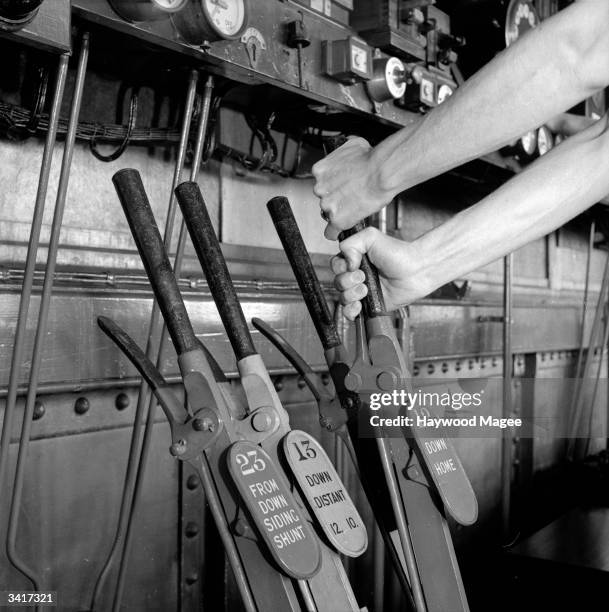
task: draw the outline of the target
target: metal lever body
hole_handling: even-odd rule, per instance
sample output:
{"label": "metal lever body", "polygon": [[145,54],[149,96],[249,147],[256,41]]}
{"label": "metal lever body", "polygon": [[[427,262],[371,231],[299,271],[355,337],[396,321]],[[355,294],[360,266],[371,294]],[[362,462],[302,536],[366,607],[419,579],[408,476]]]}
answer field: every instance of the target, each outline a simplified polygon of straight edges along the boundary
{"label": "metal lever body", "polygon": [[[249,416],[253,419],[255,414],[260,414],[268,424],[266,435],[260,439],[260,446],[279,464],[280,460],[279,447],[282,440],[290,431],[288,414],[283,407],[262,360],[255,351],[248,328],[214,229],[208,214],[203,197],[197,184],[193,182],[184,182],[176,188],[176,195],[197,254],[235,353],[243,387],[249,407]],[[307,588],[311,596],[310,601],[318,612],[340,610],[357,612],[359,608],[339,556],[324,542],[320,540],[321,566],[319,572],[307,580]]]}
{"label": "metal lever body", "polygon": [[[359,438],[357,416],[361,408],[359,393],[353,393],[359,386],[353,384],[361,374],[371,373],[373,364],[380,367],[376,374],[382,374],[387,366],[394,376],[405,374],[407,369],[390,317],[386,315],[384,302],[377,273],[366,259],[363,267],[371,289],[365,307],[367,321],[358,318],[357,360],[352,368],[347,365],[346,350],[341,346],[325,352],[335,386],[346,408],[351,408],[349,426],[361,469],[362,480],[389,549],[394,551],[396,542],[386,537],[397,525],[406,562],[405,566],[400,565],[408,575],[417,610],[467,609],[467,603],[446,522],[422,468],[418,457],[411,452],[409,441],[401,437],[378,441],[377,445],[372,444],[373,440]],[[284,198],[275,198],[269,202],[268,207],[318,332],[321,309],[316,304],[325,304],[325,298],[288,201]],[[367,389],[374,389],[377,383],[376,378]],[[319,334],[325,349],[324,334]]]}
{"label": "metal lever body", "polygon": [[[113,179],[135,240],[176,349],[190,409],[193,415],[206,408],[214,412],[219,424],[214,443],[206,447],[204,453],[192,454],[187,439],[181,438],[182,444],[174,448],[174,454],[189,461],[198,472],[204,485],[215,521],[220,533],[244,603],[248,612],[279,608],[295,612],[301,610],[302,597],[293,580],[270,563],[268,542],[262,538],[250,513],[246,512],[226,469],[226,450],[245,439],[257,444],[268,435],[255,430],[246,410],[236,398],[229,383],[218,379],[218,371],[214,372],[199,341],[195,336],[139,175],[136,170],[123,170],[115,175]],[[304,566],[295,564],[291,569],[308,574],[316,569],[314,559]],[[281,563],[282,559],[274,559],[285,570]]]}

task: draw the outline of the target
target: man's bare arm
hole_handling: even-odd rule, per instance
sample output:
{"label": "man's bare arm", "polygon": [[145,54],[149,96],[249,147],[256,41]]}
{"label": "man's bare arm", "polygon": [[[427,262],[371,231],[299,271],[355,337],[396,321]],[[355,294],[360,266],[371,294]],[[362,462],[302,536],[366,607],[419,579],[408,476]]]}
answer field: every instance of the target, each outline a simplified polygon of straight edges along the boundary
{"label": "man's bare arm", "polygon": [[570,6],[544,22],[498,56],[464,84],[455,94],[412,127],[399,131],[371,150],[361,138],[352,141],[316,165],[314,171],[317,182],[314,190],[321,199],[321,207],[329,216],[332,226],[327,233],[328,238],[335,238],[339,229],[344,229],[381,208],[401,191],[461,164],[497,149],[588,97],[609,83],[609,3],[604,0],[583,0]]}
{"label": "man's bare arm", "polygon": [[541,158],[477,204],[459,213],[446,222],[410,243],[389,237],[370,227],[341,243],[342,258],[334,258],[333,269],[337,275],[336,282],[347,315],[351,318],[359,311],[359,300],[365,292],[362,275],[358,268],[364,252],[379,269],[389,308],[404,305],[427,295],[435,289],[480,267],[554,230],[602,198],[609,190],[609,134],[607,116]]}

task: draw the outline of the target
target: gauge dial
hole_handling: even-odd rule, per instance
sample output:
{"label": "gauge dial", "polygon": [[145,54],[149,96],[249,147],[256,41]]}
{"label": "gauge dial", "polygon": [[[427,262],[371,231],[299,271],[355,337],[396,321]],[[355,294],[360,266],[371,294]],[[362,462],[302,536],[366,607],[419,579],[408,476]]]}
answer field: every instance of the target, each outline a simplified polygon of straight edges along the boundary
{"label": "gauge dial", "polygon": [[129,21],[153,21],[167,18],[169,13],[174,13],[184,8],[189,0],[110,0],[110,3],[114,10],[123,18]]}
{"label": "gauge dial", "polygon": [[223,38],[232,38],[238,35],[241,31],[245,23],[245,0],[203,0],[204,9],[211,24]]}
{"label": "gauge dial", "polygon": [[439,87],[438,94],[438,104],[441,104],[448,98],[453,94],[453,90],[449,85],[445,84],[444,84]]}
{"label": "gauge dial", "polygon": [[537,137],[537,146],[540,156],[545,154],[551,150],[554,146],[554,138],[552,133],[547,126],[543,126],[538,130]]}
{"label": "gauge dial", "polygon": [[157,6],[162,9],[168,12],[174,12],[179,10],[184,7],[188,0],[150,0],[152,4]]}
{"label": "gauge dial", "polygon": [[189,43],[195,45],[221,40],[230,40],[239,38],[246,28],[248,21],[248,7],[247,0],[190,0],[186,7],[172,18],[175,26],[180,35]]}
{"label": "gauge dial", "polygon": [[525,33],[539,25],[540,20],[532,2],[528,0],[511,0],[507,10],[506,17],[505,34],[506,46],[512,44]]}
{"label": "gauge dial", "polygon": [[521,153],[528,157],[533,157],[537,149],[537,144],[538,144],[536,131],[529,131],[519,139],[518,143],[518,147]]}

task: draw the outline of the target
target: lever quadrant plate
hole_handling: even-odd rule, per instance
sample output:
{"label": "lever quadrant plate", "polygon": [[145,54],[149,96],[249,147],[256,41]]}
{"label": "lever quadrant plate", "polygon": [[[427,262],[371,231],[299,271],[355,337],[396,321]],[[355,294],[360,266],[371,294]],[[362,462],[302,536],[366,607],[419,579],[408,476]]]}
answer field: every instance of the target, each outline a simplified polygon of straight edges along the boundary
{"label": "lever quadrant plate", "polygon": [[331,544],[337,551],[351,557],[357,557],[365,552],[368,540],[365,526],[343,483],[323,448],[313,437],[302,431],[294,430],[287,434],[283,441],[283,447],[288,462],[303,494],[307,500],[310,508]]}
{"label": "lever quadrant plate", "polygon": [[311,578],[321,567],[321,555],[320,544],[291,492],[287,481],[269,454],[255,443],[248,441],[239,441],[231,445],[228,454],[228,469],[242,499],[271,554],[281,569],[288,575],[297,579]]}

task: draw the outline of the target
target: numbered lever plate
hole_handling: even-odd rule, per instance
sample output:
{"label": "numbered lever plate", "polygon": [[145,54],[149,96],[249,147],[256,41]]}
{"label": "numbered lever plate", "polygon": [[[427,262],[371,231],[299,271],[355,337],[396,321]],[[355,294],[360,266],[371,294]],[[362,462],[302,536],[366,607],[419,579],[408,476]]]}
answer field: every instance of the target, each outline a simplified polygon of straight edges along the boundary
{"label": "numbered lever plate", "polygon": [[326,453],[317,441],[305,432],[294,430],[285,436],[283,443],[285,455],[298,483],[314,514],[331,544],[339,552],[351,557],[356,557],[364,553],[368,544],[367,532],[362,520],[344,485]]}
{"label": "numbered lever plate", "polygon": [[270,552],[282,570],[291,577],[298,579],[311,578],[321,567],[321,552],[318,540],[290,491],[288,483],[269,454],[253,442],[239,441],[232,445],[228,453],[228,468],[241,496]]}
{"label": "numbered lever plate", "polygon": [[443,437],[430,437],[421,434],[420,430],[417,426],[410,428],[422,455],[422,457],[439,492],[447,512],[459,523],[466,526],[471,525],[476,522],[478,515],[478,506],[475,493],[451,441]]}

